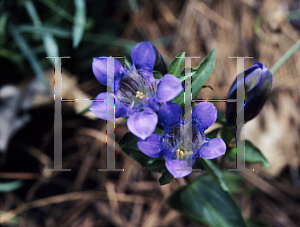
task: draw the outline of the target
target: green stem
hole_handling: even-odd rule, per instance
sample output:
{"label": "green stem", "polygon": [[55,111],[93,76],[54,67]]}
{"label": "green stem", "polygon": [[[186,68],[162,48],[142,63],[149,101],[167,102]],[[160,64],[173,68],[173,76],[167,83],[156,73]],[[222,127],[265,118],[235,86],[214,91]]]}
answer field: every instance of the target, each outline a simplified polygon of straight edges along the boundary
{"label": "green stem", "polygon": [[273,75],[288,59],[296,52],[296,50],[300,48],[300,38],[284,55],[280,58],[270,70]]}
{"label": "green stem", "polygon": [[89,111],[89,109],[91,106],[91,104],[85,108],[84,109],[77,112],[77,114],[79,114],[80,115],[85,113]]}

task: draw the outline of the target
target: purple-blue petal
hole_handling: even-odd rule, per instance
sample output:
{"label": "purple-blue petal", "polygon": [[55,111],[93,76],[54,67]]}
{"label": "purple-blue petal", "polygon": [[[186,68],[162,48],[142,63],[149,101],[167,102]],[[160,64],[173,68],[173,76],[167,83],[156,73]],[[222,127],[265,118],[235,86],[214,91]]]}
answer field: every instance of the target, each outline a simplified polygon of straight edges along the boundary
{"label": "purple-blue petal", "polygon": [[192,116],[193,122],[195,122],[197,126],[197,128],[201,131],[203,131],[210,127],[212,125],[213,125],[217,118],[217,110],[213,103],[207,102],[200,102],[202,103],[198,103],[193,109],[192,112]]}
{"label": "purple-blue petal", "polygon": [[158,119],[157,115],[153,110],[149,108],[145,108],[145,110],[141,112],[137,112],[130,116],[127,122],[128,129],[135,135],[141,139],[145,139],[151,135],[154,131],[157,124]]}
{"label": "purple-blue petal", "polygon": [[164,102],[169,101],[175,98],[183,89],[182,84],[178,78],[173,75],[169,74],[165,74],[163,78],[161,78],[159,83],[158,84],[156,94],[156,98],[158,102]]}
{"label": "purple-blue petal", "polygon": [[144,100],[147,101],[147,102],[148,103],[143,105],[146,106],[152,109],[153,111],[158,112],[160,107],[159,103],[157,102],[155,98],[149,97],[145,97]]}
{"label": "purple-blue petal", "polygon": [[[99,118],[105,120],[107,120],[107,94],[110,94],[108,95],[113,96],[113,94],[105,92],[98,94],[96,98],[95,99],[96,101],[92,103],[91,107],[89,109]],[[113,108],[115,107],[115,119],[121,117],[125,117],[127,112],[128,108],[117,99],[115,99],[115,105],[112,103],[109,107],[113,113]],[[109,118],[108,120],[114,120],[113,118]]]}
{"label": "purple-blue petal", "polygon": [[148,156],[155,158],[161,157],[162,144],[161,143],[161,136],[155,133],[152,133],[149,137],[144,140],[143,139],[139,139],[137,143],[138,148],[145,154]]}
{"label": "purple-blue petal", "polygon": [[195,162],[195,158],[189,157],[188,160],[171,159],[167,159],[165,162],[166,167],[170,173],[175,177],[173,178],[180,178],[184,177],[188,175],[192,172],[192,166],[194,163]]}
{"label": "purple-blue petal", "polygon": [[152,44],[149,42],[144,41],[137,44],[133,49],[131,53],[131,57],[133,64],[134,65],[135,65],[137,69],[143,69],[148,71],[152,71],[155,63],[156,57],[155,51],[154,50]]}
{"label": "purple-blue petal", "polygon": [[226,145],[224,141],[220,138],[215,138],[213,139],[212,139],[208,142],[202,145],[199,151],[198,150],[200,158],[211,159],[217,158],[225,154],[226,149]]}
{"label": "purple-blue petal", "polygon": [[154,78],[152,71],[142,70],[144,69],[141,69],[137,70],[140,75],[141,75],[149,81],[151,85],[152,84],[158,82],[159,82],[159,80]]}
{"label": "purple-blue petal", "polygon": [[182,114],[182,110],[180,106],[176,103],[172,102],[165,102],[167,103],[163,103],[160,108],[158,114],[158,120],[165,130],[166,132],[167,130],[167,129],[172,127],[176,125],[180,122],[180,118]]}
{"label": "purple-blue petal", "polygon": [[[107,86],[107,58],[93,58],[92,69],[95,76],[98,81],[102,84],[106,86]],[[125,73],[126,69],[124,69],[120,62],[118,60],[114,59],[114,78],[112,78],[111,84],[114,80],[118,80],[123,73]]]}

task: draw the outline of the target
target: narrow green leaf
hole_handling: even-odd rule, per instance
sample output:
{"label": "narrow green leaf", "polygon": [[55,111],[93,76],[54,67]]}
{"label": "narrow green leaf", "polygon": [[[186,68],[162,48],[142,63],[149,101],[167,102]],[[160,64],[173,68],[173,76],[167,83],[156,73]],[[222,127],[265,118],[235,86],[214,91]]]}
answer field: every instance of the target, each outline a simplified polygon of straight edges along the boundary
{"label": "narrow green leaf", "polygon": [[13,37],[15,42],[18,46],[22,53],[29,62],[33,70],[36,75],[37,79],[42,83],[45,88],[47,87],[47,83],[45,79],[43,71],[35,55],[30,48],[25,40],[19,32],[17,28],[12,24],[9,25],[10,29],[9,29]]}
{"label": "narrow green leaf", "polygon": [[188,215],[195,221],[212,227],[246,227],[246,224],[240,209],[235,201],[231,195],[227,192],[222,189],[217,182],[208,175],[202,175],[189,185],[188,185],[180,189],[171,195],[167,200],[168,204],[172,207],[179,210],[183,211]]}
{"label": "narrow green leaf", "polygon": [[197,95],[210,76],[214,68],[215,64],[215,57],[216,51],[214,50],[212,50],[199,64],[196,69],[196,73],[193,75],[192,80],[193,81],[192,86],[192,99],[195,99]]}
{"label": "narrow green leaf", "polygon": [[41,21],[39,17],[36,9],[34,5],[31,0],[27,0],[22,3],[24,4],[27,11],[34,25],[34,26],[39,27],[43,26],[42,25]]}
{"label": "narrow green leaf", "polygon": [[[197,95],[200,91],[203,86],[208,79],[212,72],[214,68],[215,62],[215,50],[213,50],[203,59],[192,73],[192,99],[195,99]],[[178,103],[181,107],[184,108],[184,91],[182,91],[176,98],[171,101]]]}
{"label": "narrow green leaf", "polygon": [[224,191],[228,191],[229,190],[223,178],[223,175],[221,170],[218,165],[212,162],[212,160],[200,158],[200,162],[204,167],[211,175],[219,184]]}
{"label": "narrow green leaf", "polygon": [[[59,49],[55,39],[51,33],[45,33],[43,36],[43,41],[46,52],[46,53],[48,57],[59,56]],[[53,59],[50,59],[52,63],[53,63]]]}
{"label": "narrow green leaf", "polygon": [[37,28],[35,26],[29,25],[20,25],[18,28],[18,30],[20,33],[27,32],[35,34],[51,33],[52,34],[55,36],[62,38],[71,38],[71,32],[67,31],[63,28],[52,26],[48,26],[44,25],[43,27]]}
{"label": "narrow green leaf", "polygon": [[171,74],[177,77],[179,77],[183,67],[185,59],[184,60],[185,54],[185,52],[181,52],[183,53],[179,53],[176,57],[171,63],[168,70],[168,74]]}
{"label": "narrow green leaf", "polygon": [[138,8],[137,0],[128,0],[131,10],[135,12],[136,10],[137,12]]}
{"label": "narrow green leaf", "polygon": [[[266,168],[270,168],[271,167],[269,163],[265,157],[262,153],[259,148],[256,147],[253,143],[248,140],[246,140],[245,143],[245,162],[248,163],[257,163],[259,162],[263,164]],[[236,148],[233,148],[228,152],[227,157],[232,161],[236,161]]]}
{"label": "narrow green leaf", "polygon": [[61,7],[59,5],[55,4],[55,1],[43,0],[38,0],[42,2],[55,12],[55,15],[59,15],[65,19],[71,22],[73,22],[73,16],[66,11]]}
{"label": "narrow green leaf", "polygon": [[22,187],[23,186],[23,182],[19,180],[15,181],[9,182],[0,182],[0,192],[8,192],[16,190]]}
{"label": "narrow green leaf", "polygon": [[163,76],[159,71],[153,70],[153,75],[155,79],[159,79],[163,77]]}
{"label": "narrow green leaf", "polygon": [[173,178],[174,178],[173,175],[170,174],[167,169],[163,172],[163,173],[159,180],[159,185],[164,185],[170,183]]}
{"label": "narrow green leaf", "polygon": [[89,111],[91,110],[89,110],[92,104],[90,104],[83,109],[77,112],[75,112],[79,115],[81,115],[87,113]]}
{"label": "narrow green leaf", "polygon": [[124,52],[130,53],[133,48],[137,43],[137,42],[125,39],[119,38],[115,36],[108,34],[100,34],[90,33],[86,32],[83,38],[84,41],[91,42],[99,44],[108,45],[114,47],[121,47],[125,49]]}
{"label": "narrow green leaf", "polygon": [[75,12],[73,30],[73,48],[77,48],[83,36],[86,20],[86,7],[85,0],[74,0],[75,8]]}
{"label": "narrow green leaf", "polygon": [[127,69],[130,70],[131,69],[131,65],[129,61],[126,57],[125,55],[124,58],[124,62]]}
{"label": "narrow green leaf", "polygon": [[0,35],[5,35],[6,30],[6,26],[7,22],[8,14],[9,13],[5,12],[1,15],[0,20]]}

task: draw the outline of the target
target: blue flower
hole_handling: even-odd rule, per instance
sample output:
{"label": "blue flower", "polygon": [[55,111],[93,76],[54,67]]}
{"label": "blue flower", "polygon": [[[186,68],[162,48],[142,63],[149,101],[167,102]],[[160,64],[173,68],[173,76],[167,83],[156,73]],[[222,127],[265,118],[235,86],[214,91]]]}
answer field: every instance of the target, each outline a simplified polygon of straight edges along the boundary
{"label": "blue flower", "polygon": [[[254,62],[252,67],[249,68],[244,71],[245,75],[244,79],[245,81],[245,94],[244,117],[244,121],[246,122],[251,120],[259,114],[265,103],[267,99],[271,89],[273,80],[272,75],[268,68],[263,64],[259,62]],[[236,125],[236,116],[240,114],[241,110],[237,110],[236,103],[227,102],[226,107],[226,113],[227,123],[230,127]],[[237,99],[237,78],[232,85],[227,95],[227,99]]]}
{"label": "blue flower", "polygon": [[[134,47],[131,53],[132,65],[131,70],[128,70],[121,65],[119,61],[114,60],[114,76],[115,94],[104,92],[97,95],[96,99],[107,99],[107,95],[113,95],[115,99],[115,118],[122,117],[128,117],[127,125],[129,130],[138,137],[144,139],[151,135],[154,131],[158,121],[157,113],[160,108],[160,104],[173,99],[183,90],[180,80],[171,74],[167,74],[159,80],[154,78],[152,73],[156,59],[156,56],[160,56],[154,46],[149,42],[141,42]],[[94,74],[100,83],[107,86],[107,59],[103,58],[94,58],[92,66]],[[104,102],[94,102],[90,108],[91,111],[99,118],[107,120],[107,116],[106,101]],[[158,62],[162,62],[160,58]]]}
{"label": "blue flower", "polygon": [[216,121],[217,115],[217,111],[215,107],[212,103],[205,102],[197,104],[193,109],[192,114],[192,118],[190,121],[186,121],[181,118],[181,109],[179,105],[171,102],[167,102],[162,105],[159,111],[158,116],[160,124],[164,127],[165,135],[161,136],[153,132],[149,137],[144,140],[140,138],[137,144],[138,148],[145,154],[153,158],[164,157],[166,167],[171,174],[176,178],[184,177],[192,172],[192,167],[194,164],[197,157],[208,159],[213,159],[222,156],[225,152],[226,146],[223,140],[219,138],[209,139],[204,136],[204,131]]}

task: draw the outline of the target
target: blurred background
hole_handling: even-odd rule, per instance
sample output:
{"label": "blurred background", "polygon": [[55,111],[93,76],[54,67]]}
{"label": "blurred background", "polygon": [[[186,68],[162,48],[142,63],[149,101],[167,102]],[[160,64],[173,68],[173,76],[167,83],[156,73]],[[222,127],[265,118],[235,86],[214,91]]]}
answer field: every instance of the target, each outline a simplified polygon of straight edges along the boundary
{"label": "blurred background", "polygon": [[[124,169],[124,172],[100,172],[96,170],[106,167],[106,122],[98,119],[89,112],[83,115],[77,114],[91,104],[87,102],[62,102],[62,115],[63,167],[71,172],[51,172],[43,170],[53,168],[54,142],[54,103],[53,99],[54,83],[54,72],[53,59],[45,58],[51,56],[71,56],[62,60],[63,99],[93,99],[97,94],[107,89],[94,78],[92,70],[92,57],[105,56],[129,56],[135,44],[142,41],[150,41],[156,46],[168,65],[179,52],[186,51],[186,56],[199,56],[203,59],[211,50],[216,49],[215,69],[207,82],[213,89],[204,88],[198,95],[199,99],[225,98],[236,75],[236,61],[228,56],[254,56],[245,60],[245,68],[250,67],[254,61],[259,61],[271,68],[280,58],[300,37],[300,20],[299,1],[259,0],[214,0],[208,1],[190,0],[182,1],[160,0],[63,0],[0,0],[0,205],[2,226],[55,226],[60,227],[75,226],[144,226],[201,226],[190,221],[187,216],[170,209],[164,200],[177,188],[186,184],[185,179],[173,179],[169,185],[158,186],[159,173],[150,173],[120,150],[116,143],[116,169]],[[262,164],[248,165],[255,172],[241,172],[227,175],[226,180],[245,217],[252,220],[253,226],[283,226],[296,227],[300,225],[300,180],[299,175],[300,147],[299,140],[300,132],[299,97],[300,79],[300,49],[273,75],[273,85],[270,97],[260,115],[245,125],[245,135],[264,153],[272,168],[265,168]],[[116,142],[127,130],[126,123],[119,118],[116,122]],[[223,164],[224,169],[232,168],[235,164],[225,160]],[[225,103],[216,103],[217,108],[225,111]],[[189,175],[191,180],[203,172]],[[196,66],[200,60],[194,59],[191,66]]]}

